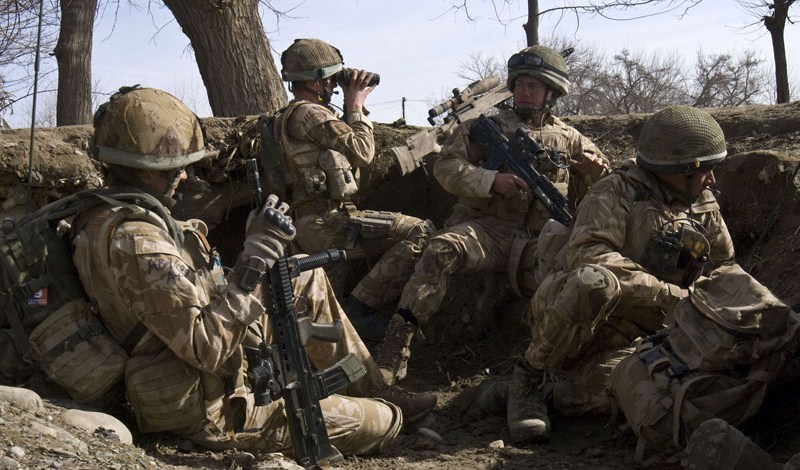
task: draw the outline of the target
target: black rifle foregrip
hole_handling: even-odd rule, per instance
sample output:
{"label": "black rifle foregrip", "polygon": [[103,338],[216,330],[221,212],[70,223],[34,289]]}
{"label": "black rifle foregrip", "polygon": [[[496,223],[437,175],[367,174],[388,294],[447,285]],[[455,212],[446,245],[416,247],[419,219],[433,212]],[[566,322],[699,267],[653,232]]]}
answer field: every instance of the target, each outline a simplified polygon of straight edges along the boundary
{"label": "black rifle foregrip", "polygon": [[295,256],[288,259],[290,274],[295,278],[301,272],[315,269],[336,262],[346,260],[346,251],[337,249],[328,249],[328,250],[307,256]]}

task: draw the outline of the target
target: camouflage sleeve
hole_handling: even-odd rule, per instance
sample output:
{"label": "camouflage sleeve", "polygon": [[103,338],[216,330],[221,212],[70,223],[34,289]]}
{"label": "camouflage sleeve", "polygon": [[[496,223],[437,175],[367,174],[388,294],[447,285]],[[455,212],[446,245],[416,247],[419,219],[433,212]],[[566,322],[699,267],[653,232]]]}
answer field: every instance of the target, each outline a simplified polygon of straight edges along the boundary
{"label": "camouflage sleeve", "polygon": [[[592,153],[601,158],[610,164],[609,160],[595,144],[588,138],[572,127],[569,127],[568,139],[569,145],[568,151],[571,158],[580,158],[584,151]],[[595,182],[592,178],[570,168],[570,176],[568,190],[568,197],[573,207],[577,207]]]}
{"label": "camouflage sleeve", "polygon": [[636,222],[629,220],[630,200],[622,194],[620,188],[613,183],[620,180],[614,174],[602,180],[587,194],[578,210],[573,230],[566,249],[566,257],[569,268],[573,269],[582,264],[598,264],[610,270],[619,280],[622,298],[627,304],[645,307],[662,307],[667,309],[680,298],[680,287],[667,283],[648,273],[646,269],[621,253],[625,244],[628,224]]}
{"label": "camouflage sleeve", "polygon": [[[457,128],[446,142],[434,163],[433,172],[436,179],[448,192],[460,197],[467,197],[488,198],[492,196],[491,190],[497,171],[485,169],[469,161],[480,161],[476,154],[475,144],[471,144],[469,137],[469,127],[467,123]],[[471,153],[474,158],[469,158]]]}
{"label": "camouflage sleeve", "polygon": [[361,112],[348,112],[348,124],[339,119],[323,106],[310,106],[302,106],[290,116],[291,123],[287,126],[290,137],[301,140],[309,140],[323,149],[333,149],[345,155],[354,167],[363,167],[368,165],[372,162],[375,152],[373,129],[373,123]]}
{"label": "camouflage sleeve", "polygon": [[706,226],[709,242],[711,246],[710,251],[711,260],[716,267],[732,264],[736,262],[735,257],[735,252],[732,239],[720,211],[712,211]]}
{"label": "camouflage sleeve", "polygon": [[242,342],[249,324],[264,313],[264,308],[256,297],[243,292],[235,284],[217,285],[212,280],[207,265],[195,266],[172,243],[168,233],[146,222],[125,222],[116,229],[110,245],[110,267],[131,314],[140,319],[150,332],[156,335],[179,357],[197,369],[212,373],[229,358]]}

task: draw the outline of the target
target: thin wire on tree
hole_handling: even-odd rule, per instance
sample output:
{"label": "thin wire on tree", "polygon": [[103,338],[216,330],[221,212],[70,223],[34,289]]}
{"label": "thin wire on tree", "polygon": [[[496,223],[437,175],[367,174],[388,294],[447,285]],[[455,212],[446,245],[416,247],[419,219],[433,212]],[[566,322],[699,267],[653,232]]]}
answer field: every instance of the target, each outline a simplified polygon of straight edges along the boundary
{"label": "thin wire on tree", "polygon": [[30,213],[32,209],[32,188],[33,182],[32,173],[35,133],[37,96],[40,55],[40,51],[43,11],[43,0],[39,0],[38,24],[37,29],[37,39],[34,66],[34,77],[33,90],[32,107],[31,126],[29,151],[28,174],[28,183],[26,209],[26,213]]}

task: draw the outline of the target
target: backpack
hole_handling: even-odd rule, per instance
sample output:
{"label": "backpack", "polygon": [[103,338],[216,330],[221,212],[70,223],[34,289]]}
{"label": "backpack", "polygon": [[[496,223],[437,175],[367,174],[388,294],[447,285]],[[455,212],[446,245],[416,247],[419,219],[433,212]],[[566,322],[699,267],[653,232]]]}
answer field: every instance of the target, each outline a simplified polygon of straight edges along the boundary
{"label": "backpack", "polygon": [[143,327],[135,329],[138,337],[125,338],[123,346],[111,338],[87,297],[72,260],[71,238],[77,233],[67,220],[77,214],[102,204],[113,207],[112,215],[104,226],[101,239],[109,238],[118,224],[127,219],[154,219],[153,214],[158,215],[176,240],[181,240],[177,225],[163,205],[151,196],[140,193],[125,193],[109,189],[78,192],[49,204],[17,221],[10,218],[3,220],[0,232],[0,353],[5,354],[0,364],[0,374],[16,377],[30,372],[30,365],[35,364],[79,402],[97,403],[121,379],[128,356],[126,350],[141,338]]}
{"label": "backpack", "polygon": [[633,431],[639,436],[635,459],[640,462],[646,444],[651,443],[662,449],[669,448],[682,449],[691,433],[703,422],[711,418],[721,418],[734,425],[740,424],[757,412],[763,401],[768,386],[776,380],[785,362],[785,355],[797,340],[798,315],[736,264],[722,267],[695,282],[689,297],[682,299],[675,308],[670,326],[656,334],[638,341],[633,355],[623,360],[611,373],[612,390]]}

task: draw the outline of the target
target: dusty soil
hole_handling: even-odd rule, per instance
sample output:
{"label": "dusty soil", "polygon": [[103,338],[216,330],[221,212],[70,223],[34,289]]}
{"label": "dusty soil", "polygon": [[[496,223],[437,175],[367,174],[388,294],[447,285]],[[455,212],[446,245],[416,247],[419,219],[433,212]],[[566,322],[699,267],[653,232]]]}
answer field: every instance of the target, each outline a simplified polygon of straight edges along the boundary
{"label": "dusty soil", "polygon": [[[442,442],[435,445],[413,433],[403,434],[384,456],[347,459],[342,467],[366,470],[391,468],[453,470],[468,468],[631,468],[635,437],[624,429],[622,417],[612,424],[607,416],[553,417],[553,436],[548,444],[516,447],[496,442],[508,439],[504,416],[480,414],[472,404],[475,389],[484,379],[505,377],[530,341],[519,322],[523,301],[512,301],[495,318],[480,314],[474,305],[485,280],[474,277],[454,278],[442,313],[425,329],[426,340],[414,347],[409,376],[403,383],[408,389],[434,391],[440,400],[429,427],[442,435]],[[800,179],[795,171],[800,163],[800,101],[786,105],[711,109],[725,131],[731,157],[717,170],[722,210],[735,242],[739,260],[762,282],[793,305],[800,303],[800,268],[797,249],[800,238]],[[0,403],[0,454],[15,445],[25,449],[25,457],[0,459],[0,468],[55,468],[265,468],[271,457],[204,452],[165,435],[135,435],[137,447],[131,448],[100,436],[72,431],[89,446],[83,453],[67,452],[33,432],[29,421],[34,418],[58,422],[58,406],[52,403],[42,416],[32,416]],[[241,168],[242,159],[253,153],[256,133],[252,118],[231,120],[206,119],[209,138],[222,152],[218,160],[194,168],[194,178],[183,188],[184,199],[175,212],[200,214],[213,228],[212,241],[223,249],[223,259],[232,259],[241,245],[243,220],[248,211],[249,195]],[[399,211],[433,220],[440,226],[454,201],[423,169],[402,178],[387,151],[417,129],[376,126],[380,153],[367,174],[368,180],[359,204],[366,208]],[[86,156],[91,128],[80,126],[37,131],[32,197],[35,206],[70,192],[102,184],[102,170]],[[752,420],[745,431],[772,453],[775,461],[784,461],[800,449],[800,411],[793,383],[771,394],[762,412]],[[21,214],[25,206],[29,134],[21,129],[0,131],[0,201],[3,213]],[[616,164],[633,156],[633,148],[646,115],[574,117],[569,122],[593,139]],[[7,384],[29,387],[48,397],[59,398],[59,393],[35,375],[27,381]],[[668,455],[650,455],[649,463],[663,469],[679,467]],[[354,265],[352,279],[365,269],[363,265]]]}

